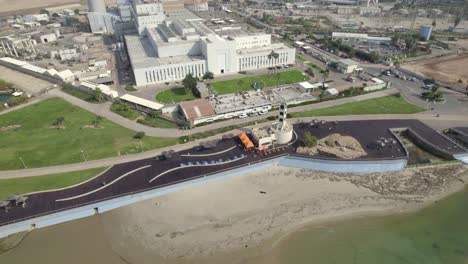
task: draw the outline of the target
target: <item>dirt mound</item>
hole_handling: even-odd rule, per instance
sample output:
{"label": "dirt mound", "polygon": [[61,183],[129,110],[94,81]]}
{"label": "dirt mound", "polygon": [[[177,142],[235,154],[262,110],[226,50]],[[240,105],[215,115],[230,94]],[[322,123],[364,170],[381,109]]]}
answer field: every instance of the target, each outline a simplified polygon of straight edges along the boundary
{"label": "dirt mound", "polygon": [[367,155],[366,151],[362,147],[360,143],[354,138],[349,136],[345,136],[335,133],[324,138],[318,141],[317,146],[312,148],[299,147],[297,150],[298,153],[311,155],[320,154],[320,155],[330,157],[342,159],[355,159]]}
{"label": "dirt mound", "polygon": [[[434,58],[425,60],[421,60],[414,63],[404,65],[403,68],[416,72],[443,82],[464,88],[468,79],[468,71],[466,71],[466,64],[468,60],[468,55],[457,55],[453,56],[448,56],[440,58]],[[458,80],[462,80],[464,83],[458,83]]]}

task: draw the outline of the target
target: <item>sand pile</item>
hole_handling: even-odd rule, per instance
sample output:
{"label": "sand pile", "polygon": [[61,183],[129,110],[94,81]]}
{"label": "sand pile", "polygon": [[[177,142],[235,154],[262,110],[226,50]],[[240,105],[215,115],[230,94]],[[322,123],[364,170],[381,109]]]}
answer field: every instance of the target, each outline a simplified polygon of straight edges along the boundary
{"label": "sand pile", "polygon": [[329,157],[337,158],[342,159],[355,159],[367,155],[366,151],[362,147],[360,143],[354,138],[349,136],[344,136],[340,134],[336,133],[319,140],[316,147],[310,148],[303,147],[299,147],[297,150],[298,153],[303,154],[313,155],[317,154]]}

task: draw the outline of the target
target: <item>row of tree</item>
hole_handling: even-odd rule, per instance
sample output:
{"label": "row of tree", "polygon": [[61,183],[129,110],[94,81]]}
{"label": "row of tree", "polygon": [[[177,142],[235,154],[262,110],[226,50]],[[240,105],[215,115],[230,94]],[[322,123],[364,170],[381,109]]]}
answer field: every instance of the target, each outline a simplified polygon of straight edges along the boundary
{"label": "row of tree", "polygon": [[380,61],[380,57],[378,53],[374,51],[370,52],[369,53],[358,49],[355,49],[349,45],[345,44],[338,40],[338,41],[327,39],[329,40],[323,40],[322,42],[326,48],[331,49],[338,50],[347,54],[350,58],[357,57],[362,60],[365,60],[374,63],[376,63]]}

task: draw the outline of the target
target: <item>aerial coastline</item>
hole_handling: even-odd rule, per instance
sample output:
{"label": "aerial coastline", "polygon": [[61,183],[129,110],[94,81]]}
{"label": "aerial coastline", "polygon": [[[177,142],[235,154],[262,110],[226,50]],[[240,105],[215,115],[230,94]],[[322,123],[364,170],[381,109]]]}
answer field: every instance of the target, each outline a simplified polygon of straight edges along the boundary
{"label": "aerial coastline", "polygon": [[[216,259],[240,252],[247,260],[268,251],[283,237],[304,225],[315,223],[342,221],[352,218],[410,212],[418,210],[462,189],[468,179],[467,167],[457,163],[405,169],[401,172],[368,174],[339,174],[281,167],[271,167],[220,181],[205,184],[127,206],[99,215],[99,226],[105,230],[105,240],[111,244],[114,252],[127,261],[140,263],[153,258],[163,259],[169,263],[216,263]],[[241,263],[238,257],[231,263]],[[76,221],[86,223],[89,218]],[[64,225],[74,226],[75,221]]]}

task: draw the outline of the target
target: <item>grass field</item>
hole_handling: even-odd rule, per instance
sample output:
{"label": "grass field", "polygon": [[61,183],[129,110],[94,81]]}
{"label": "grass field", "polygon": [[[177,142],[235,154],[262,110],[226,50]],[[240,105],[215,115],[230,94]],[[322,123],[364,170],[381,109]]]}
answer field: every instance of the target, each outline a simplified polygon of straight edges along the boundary
{"label": "grass field", "polygon": [[73,96],[88,102],[93,103],[103,103],[106,101],[99,102],[96,100],[95,100],[94,96],[78,90],[73,88],[65,87],[63,87],[62,90],[63,91]]}
{"label": "grass field", "polygon": [[276,74],[279,74],[279,85],[294,83],[308,80],[309,78],[303,75],[301,71],[295,70],[285,71],[277,73],[260,75],[241,78],[229,80],[215,82],[211,83],[211,87],[213,88],[220,94],[237,93],[235,92],[253,90],[252,84],[257,83],[263,83],[265,87],[277,86],[277,79]]}
{"label": "grass field", "polygon": [[[20,157],[24,160],[26,166],[30,168],[82,162],[84,158],[91,160],[115,156],[120,154],[133,153],[169,146],[177,143],[178,138],[166,138],[146,137],[142,139],[134,139],[135,132],[120,126],[106,119],[102,120],[100,124],[103,128],[83,128],[89,126],[96,117],[92,114],[61,99],[50,99],[0,116],[0,128],[17,124],[21,127],[0,132],[0,170],[18,169],[23,168]],[[64,129],[49,128],[58,117],[64,117]]]}
{"label": "grass field", "polygon": [[324,70],[323,69],[317,65],[311,62],[310,62],[306,64],[310,67],[311,67],[320,72]]}
{"label": "grass field", "polygon": [[0,179],[0,200],[7,198],[9,196],[16,194],[24,194],[32,192],[43,191],[68,187],[85,181],[97,175],[105,170],[107,168],[96,168],[80,171],[48,175],[33,177],[29,177],[10,179]]}
{"label": "grass field", "polygon": [[155,115],[156,116],[147,116],[142,119],[140,119],[139,118],[138,123],[148,126],[152,127],[167,128],[177,128],[178,126],[176,123],[172,122]]}
{"label": "grass field", "polygon": [[140,112],[137,111],[131,108],[129,105],[125,104],[124,104],[115,103],[110,106],[111,111],[128,119],[133,120],[134,120],[141,116]]}
{"label": "grass field", "polygon": [[193,91],[188,91],[183,87],[178,87],[180,88],[175,88],[167,90],[161,92],[156,95],[156,100],[162,103],[168,104],[191,100],[196,99],[196,96],[191,92]]}
{"label": "grass field", "polygon": [[301,112],[291,113],[290,117],[303,117],[326,116],[351,115],[380,114],[411,114],[425,111],[426,109],[412,104],[408,102],[403,98],[399,96],[387,96],[385,97],[365,100],[358,102],[347,103],[342,105]]}

